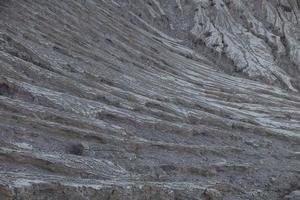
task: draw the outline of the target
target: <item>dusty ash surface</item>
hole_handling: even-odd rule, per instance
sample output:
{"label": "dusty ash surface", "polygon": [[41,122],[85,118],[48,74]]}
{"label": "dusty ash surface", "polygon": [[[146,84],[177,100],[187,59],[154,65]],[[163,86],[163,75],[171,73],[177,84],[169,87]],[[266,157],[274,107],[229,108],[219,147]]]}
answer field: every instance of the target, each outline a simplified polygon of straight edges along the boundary
{"label": "dusty ash surface", "polygon": [[99,200],[238,200],[299,200],[300,192],[300,69],[300,0],[81,0],[0,0],[0,200],[7,200]]}

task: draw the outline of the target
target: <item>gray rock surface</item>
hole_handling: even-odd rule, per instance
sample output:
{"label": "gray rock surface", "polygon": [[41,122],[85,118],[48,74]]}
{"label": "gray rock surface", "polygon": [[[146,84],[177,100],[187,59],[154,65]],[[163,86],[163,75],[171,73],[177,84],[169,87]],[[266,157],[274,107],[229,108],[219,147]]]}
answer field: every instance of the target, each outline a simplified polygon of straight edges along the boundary
{"label": "gray rock surface", "polygon": [[94,199],[143,200],[208,200],[221,199],[228,200],[263,199],[268,200],[295,199],[300,187],[300,69],[300,0],[65,0],[0,0],[0,200],[38,200],[51,199],[90,200]]}
{"label": "gray rock surface", "polygon": [[296,190],[298,191],[293,191],[293,192],[286,196],[285,197],[284,199],[287,200],[300,200],[300,190]]}

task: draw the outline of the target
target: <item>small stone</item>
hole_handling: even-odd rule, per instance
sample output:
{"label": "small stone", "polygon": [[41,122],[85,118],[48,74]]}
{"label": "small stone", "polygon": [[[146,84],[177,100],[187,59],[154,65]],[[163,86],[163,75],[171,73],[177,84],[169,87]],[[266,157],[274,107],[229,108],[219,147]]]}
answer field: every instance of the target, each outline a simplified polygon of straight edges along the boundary
{"label": "small stone", "polygon": [[80,143],[76,144],[73,144],[70,146],[69,153],[75,155],[79,155],[79,156],[83,155],[83,153],[85,149],[84,145]]}
{"label": "small stone", "polygon": [[0,95],[8,95],[10,93],[10,89],[8,85],[5,83],[0,83]]}
{"label": "small stone", "polygon": [[262,146],[266,148],[268,148],[272,147],[272,141],[270,140],[264,139],[263,142]]}
{"label": "small stone", "polygon": [[271,183],[273,183],[277,180],[276,179],[275,177],[271,177],[270,180]]}
{"label": "small stone", "polygon": [[252,146],[256,148],[260,146],[254,142],[256,141],[254,140],[248,140],[244,142],[246,143],[245,144]]}
{"label": "small stone", "polygon": [[204,195],[207,199],[208,200],[220,200],[222,196],[220,192],[218,190],[214,189],[207,189],[204,191]]}

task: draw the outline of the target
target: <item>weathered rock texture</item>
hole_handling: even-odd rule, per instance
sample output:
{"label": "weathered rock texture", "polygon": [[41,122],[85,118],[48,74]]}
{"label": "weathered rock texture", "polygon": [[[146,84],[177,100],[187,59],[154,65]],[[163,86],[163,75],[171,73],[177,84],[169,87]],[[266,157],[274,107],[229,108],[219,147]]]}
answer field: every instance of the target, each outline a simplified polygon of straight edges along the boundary
{"label": "weathered rock texture", "polygon": [[300,188],[300,69],[300,0],[85,0],[0,0],[0,200],[40,200],[49,199],[92,200],[113,199],[136,200],[211,200],[218,199],[233,200],[240,199],[267,200],[296,199]]}

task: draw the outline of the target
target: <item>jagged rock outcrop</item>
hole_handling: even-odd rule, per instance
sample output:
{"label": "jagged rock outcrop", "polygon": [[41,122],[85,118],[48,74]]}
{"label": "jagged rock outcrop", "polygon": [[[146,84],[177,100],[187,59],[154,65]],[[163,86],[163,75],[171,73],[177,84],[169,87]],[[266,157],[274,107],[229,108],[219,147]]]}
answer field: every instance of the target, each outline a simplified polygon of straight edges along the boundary
{"label": "jagged rock outcrop", "polygon": [[300,115],[299,75],[300,49],[300,2],[296,0],[251,0],[247,1],[233,0],[11,0],[1,0],[0,6],[0,199],[6,200],[77,199],[156,199],[208,200],[215,199],[233,200],[238,199],[293,199],[300,188]]}

